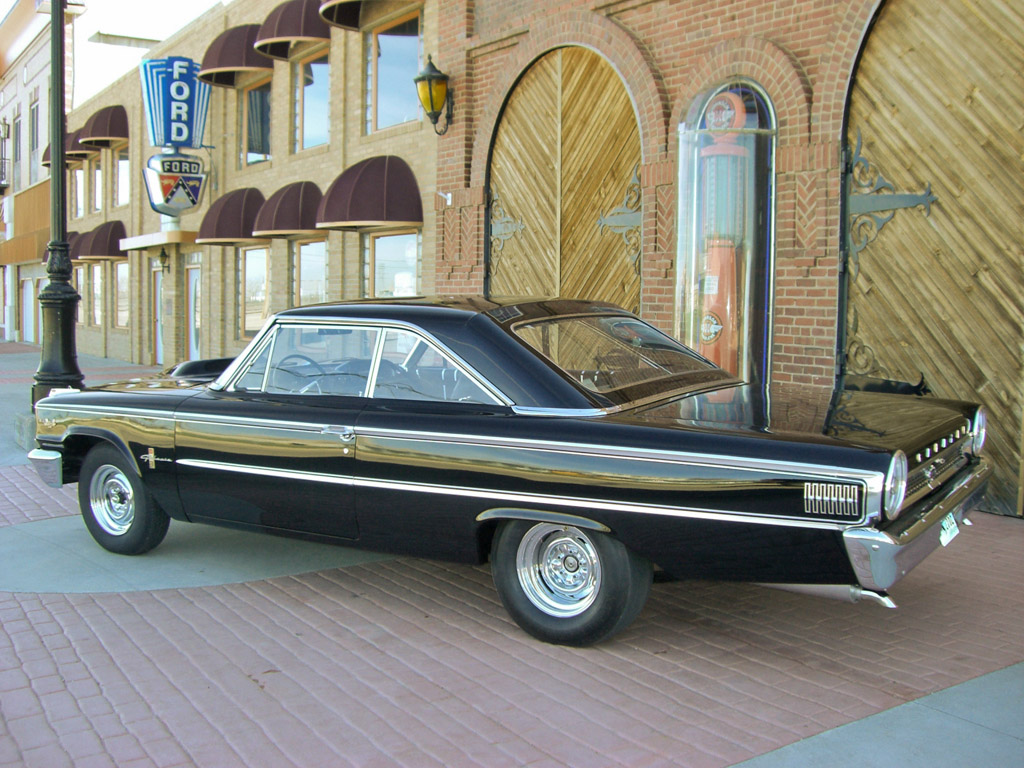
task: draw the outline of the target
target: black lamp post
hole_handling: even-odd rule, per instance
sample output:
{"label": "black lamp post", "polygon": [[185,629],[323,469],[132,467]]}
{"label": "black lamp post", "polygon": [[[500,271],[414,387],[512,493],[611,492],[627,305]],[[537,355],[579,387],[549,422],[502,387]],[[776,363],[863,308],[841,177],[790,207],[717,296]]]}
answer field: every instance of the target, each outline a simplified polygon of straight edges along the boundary
{"label": "black lamp post", "polygon": [[81,298],[71,283],[72,268],[67,240],[65,180],[65,147],[64,16],[65,0],[51,0],[51,58],[50,123],[51,177],[50,198],[51,220],[51,240],[48,244],[47,274],[50,280],[38,296],[42,314],[41,358],[32,390],[33,405],[55,388],[70,387],[82,388],[83,376],[78,367],[75,340],[76,305]]}
{"label": "black lamp post", "polygon": [[[453,115],[453,107],[452,94],[449,88],[449,76],[436,68],[428,54],[428,61],[423,70],[414,78],[420,103],[431,122],[437,135],[446,134]],[[445,123],[443,129],[438,129],[438,122],[443,108],[445,112]]]}

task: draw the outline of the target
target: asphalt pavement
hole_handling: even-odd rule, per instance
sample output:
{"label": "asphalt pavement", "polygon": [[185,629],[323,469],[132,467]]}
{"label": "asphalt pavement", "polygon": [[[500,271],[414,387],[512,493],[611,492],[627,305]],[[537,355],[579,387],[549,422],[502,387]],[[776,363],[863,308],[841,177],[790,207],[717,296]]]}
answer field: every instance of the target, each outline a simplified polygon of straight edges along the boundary
{"label": "asphalt pavement", "polygon": [[[499,606],[487,568],[376,556],[345,549],[173,522],[165,544],[138,559],[113,556],[94,545],[77,515],[75,485],[52,490],[41,483],[14,442],[12,421],[26,414],[39,348],[0,342],[0,768],[78,766],[674,766],[770,768],[793,766],[1010,767],[1024,763],[1024,521],[979,514],[947,550],[928,559],[894,590],[895,612],[867,603],[851,605],[745,585],[694,582],[657,584],[638,621],[620,636],[594,649],[570,649],[540,644],[520,632]],[[143,375],[156,369],[85,356],[78,359],[88,384]]]}

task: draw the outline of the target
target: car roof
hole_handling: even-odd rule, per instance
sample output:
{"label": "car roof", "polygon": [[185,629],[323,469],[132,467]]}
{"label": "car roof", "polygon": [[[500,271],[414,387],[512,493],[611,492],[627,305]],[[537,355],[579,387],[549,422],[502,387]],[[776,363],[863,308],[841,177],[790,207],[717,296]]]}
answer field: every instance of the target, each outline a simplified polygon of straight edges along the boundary
{"label": "car roof", "polygon": [[514,323],[562,315],[576,315],[597,312],[606,314],[610,312],[628,314],[625,310],[606,302],[556,298],[490,298],[468,295],[444,295],[365,299],[309,305],[282,311],[276,316],[292,318],[304,317],[324,319],[341,317],[375,319],[389,318],[444,317],[453,318],[461,316],[465,319],[474,315],[487,315],[493,322],[506,327]]}

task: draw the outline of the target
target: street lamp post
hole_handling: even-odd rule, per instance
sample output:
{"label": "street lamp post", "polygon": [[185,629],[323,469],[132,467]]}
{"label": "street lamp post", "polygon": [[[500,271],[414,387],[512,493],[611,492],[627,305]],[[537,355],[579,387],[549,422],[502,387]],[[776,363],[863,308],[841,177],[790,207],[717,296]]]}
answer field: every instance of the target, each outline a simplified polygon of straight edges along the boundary
{"label": "street lamp post", "polygon": [[47,273],[49,280],[38,296],[42,317],[41,358],[32,389],[33,405],[55,388],[70,387],[82,388],[83,376],[78,366],[75,339],[76,304],[81,298],[71,283],[72,268],[67,239],[65,182],[66,178],[65,138],[64,17],[65,0],[51,0],[51,83],[50,118],[51,184],[50,189],[51,239],[47,247]]}

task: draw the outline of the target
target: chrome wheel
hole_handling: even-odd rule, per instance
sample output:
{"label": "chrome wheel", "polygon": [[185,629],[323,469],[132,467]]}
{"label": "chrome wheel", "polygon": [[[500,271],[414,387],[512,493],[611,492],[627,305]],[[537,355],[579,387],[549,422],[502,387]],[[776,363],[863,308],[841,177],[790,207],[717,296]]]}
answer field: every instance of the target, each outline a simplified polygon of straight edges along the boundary
{"label": "chrome wheel", "polygon": [[115,466],[103,465],[97,469],[91,478],[89,486],[89,501],[94,518],[103,531],[114,536],[124,535],[130,528],[135,517],[135,502],[132,486],[125,474]]}
{"label": "chrome wheel", "polygon": [[578,616],[586,611],[596,600],[602,584],[602,570],[600,557],[591,539],[581,529],[544,523],[533,526],[520,541],[516,557],[516,570],[524,594],[535,607],[548,615],[561,618]]}

